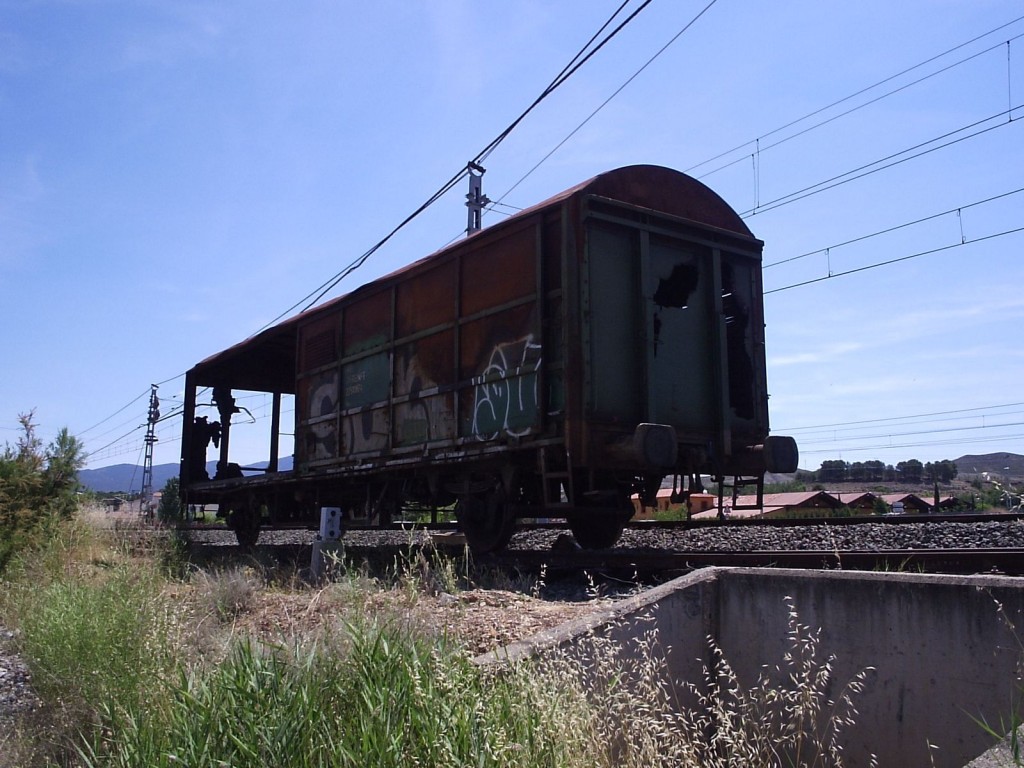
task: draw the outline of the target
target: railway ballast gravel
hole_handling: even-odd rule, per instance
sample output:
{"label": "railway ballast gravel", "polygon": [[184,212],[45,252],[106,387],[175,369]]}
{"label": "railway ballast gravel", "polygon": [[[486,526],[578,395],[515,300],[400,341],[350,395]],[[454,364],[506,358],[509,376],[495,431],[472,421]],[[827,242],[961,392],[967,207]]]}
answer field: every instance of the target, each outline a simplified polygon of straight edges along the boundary
{"label": "railway ballast gravel", "polygon": [[[825,522],[785,527],[752,523],[740,525],[713,525],[689,528],[635,525],[624,531],[615,550],[675,552],[838,551],[879,551],[933,549],[983,549],[1024,547],[1024,520],[1010,519],[1005,521],[959,522],[934,521],[894,524],[886,522],[868,522],[838,525]],[[427,542],[430,534],[422,529],[407,530],[351,530],[342,539],[347,548],[404,547]],[[566,530],[555,528],[534,528],[518,531],[509,544],[509,550],[550,550],[570,536]],[[261,532],[259,545],[294,545],[311,544],[317,534],[307,530],[278,530]],[[189,539],[197,545],[234,544],[233,534],[225,530],[199,530],[189,532]]]}

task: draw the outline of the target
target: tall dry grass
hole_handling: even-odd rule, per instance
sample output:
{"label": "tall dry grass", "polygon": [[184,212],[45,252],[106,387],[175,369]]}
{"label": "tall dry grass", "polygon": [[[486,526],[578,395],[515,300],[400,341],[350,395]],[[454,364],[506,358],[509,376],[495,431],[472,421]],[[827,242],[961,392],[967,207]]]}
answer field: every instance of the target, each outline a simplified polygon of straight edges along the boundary
{"label": "tall dry grass", "polygon": [[[819,634],[802,625],[791,604],[789,653],[755,682],[740,681],[718,648],[709,644],[704,680],[683,684],[669,679],[662,640],[651,630],[627,647],[593,636],[583,648],[495,670],[482,669],[421,617],[407,619],[418,593],[457,588],[462,575],[420,562],[384,587],[402,592],[389,609],[371,597],[383,583],[362,573],[338,573],[336,582],[310,589],[310,603],[321,599],[337,607],[337,620],[313,636],[295,635],[270,645],[236,632],[236,619],[269,581],[254,571],[192,572],[184,582],[163,556],[74,525],[34,562],[23,564],[6,587],[0,613],[19,630],[19,641],[49,713],[59,715],[59,727],[36,733],[47,744],[26,751],[38,765],[127,766],[509,766],[842,766],[841,735],[855,717],[854,701],[864,677],[852,680],[834,702],[825,695],[832,685],[832,659],[821,657]],[[202,631],[223,633],[216,644],[196,636]]]}

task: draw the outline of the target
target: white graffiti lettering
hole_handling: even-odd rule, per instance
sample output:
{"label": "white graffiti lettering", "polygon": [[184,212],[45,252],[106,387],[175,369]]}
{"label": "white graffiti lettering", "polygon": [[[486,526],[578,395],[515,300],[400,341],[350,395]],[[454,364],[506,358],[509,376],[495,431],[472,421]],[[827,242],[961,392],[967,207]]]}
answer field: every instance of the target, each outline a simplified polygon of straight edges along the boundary
{"label": "white graffiti lettering", "polygon": [[488,364],[481,374],[474,378],[474,403],[471,431],[480,441],[493,440],[503,433],[512,436],[522,436],[528,434],[535,424],[538,412],[538,371],[542,364],[542,345],[534,343],[532,334],[521,339],[498,345],[493,348]]}

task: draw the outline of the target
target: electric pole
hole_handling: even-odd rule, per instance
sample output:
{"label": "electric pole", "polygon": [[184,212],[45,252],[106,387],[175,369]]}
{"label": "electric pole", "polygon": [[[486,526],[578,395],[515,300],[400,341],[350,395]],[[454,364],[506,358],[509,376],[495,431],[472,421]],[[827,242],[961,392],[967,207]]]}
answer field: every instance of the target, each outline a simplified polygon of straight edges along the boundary
{"label": "electric pole", "polygon": [[141,495],[140,496],[140,515],[152,516],[153,510],[151,506],[153,477],[153,457],[154,445],[157,440],[155,433],[155,425],[160,418],[159,403],[157,395],[158,385],[152,383],[147,425],[147,430],[144,440],[145,448]]}

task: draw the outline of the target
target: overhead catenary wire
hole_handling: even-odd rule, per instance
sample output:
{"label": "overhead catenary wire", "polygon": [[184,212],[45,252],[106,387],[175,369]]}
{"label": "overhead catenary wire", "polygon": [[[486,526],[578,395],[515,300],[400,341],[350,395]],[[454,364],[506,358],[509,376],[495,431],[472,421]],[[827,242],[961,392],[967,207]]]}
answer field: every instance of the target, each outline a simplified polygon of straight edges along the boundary
{"label": "overhead catenary wire", "polygon": [[839,272],[830,272],[826,275],[764,291],[762,295],[766,296],[788,290],[866,271],[962,247],[1017,233],[1024,232],[1023,226],[979,237],[902,256]]}
{"label": "overhead catenary wire", "polygon": [[710,0],[695,16],[639,68],[616,89],[581,122],[560,141],[491,205],[500,205],[504,199],[530,176],[556,152],[587,124],[624,89],[631,83],[687,31],[714,5],[717,0]]}
{"label": "overhead catenary wire", "polygon": [[[893,442],[893,438],[972,432],[985,432],[1019,426],[1024,422],[988,421],[1019,415],[1022,411],[1013,409],[1024,407],[1024,401],[877,418],[787,427],[773,431],[792,435],[798,438],[802,455],[828,454],[851,452],[880,451],[901,448],[985,444],[1019,438],[1023,436],[1006,434],[948,438],[942,440]],[[962,422],[970,419],[980,419],[982,423],[972,426],[955,426],[905,431],[894,430],[912,428],[916,425]],[[867,440],[875,441],[868,445],[858,445]],[[871,434],[857,434],[865,430],[872,430]],[[887,426],[893,427],[893,431],[885,431]]]}
{"label": "overhead catenary wire", "polygon": [[[767,132],[687,168],[684,172],[689,173],[701,167],[752,145],[759,141],[767,138],[864,94],[913,71],[927,65],[1012,25],[1024,20],[1024,16],[1020,16],[903,70],[823,106]],[[973,58],[973,56],[950,66],[956,66]],[[1022,35],[1018,35],[1005,42],[1007,45]],[[938,74],[951,68],[947,67],[934,74]],[[876,99],[862,106],[878,101]],[[702,177],[715,172],[704,173]],[[1004,43],[1000,42],[995,47],[999,47]],[[987,53],[990,48],[980,53]],[[928,78],[923,78],[911,85]],[[802,130],[799,135],[807,132]],[[901,88],[893,92],[898,92]]]}
{"label": "overhead catenary wire", "polygon": [[[754,144],[759,166],[760,154],[782,145],[842,118],[919,84],[992,51],[1001,48],[1004,43],[1000,43],[967,57],[923,77],[894,89],[787,136],[772,143],[761,146],[760,142],[765,137],[760,137],[744,145]],[[748,155],[744,155],[702,174],[698,178],[702,179],[734,166],[744,161]],[[1023,32],[1005,42],[1007,44],[1024,36]]]}
{"label": "overhead catenary wire", "polygon": [[558,87],[563,83],[615,36],[642,11],[649,5],[652,0],[646,0],[612,31],[608,36],[592,49],[588,51],[598,37],[618,16],[630,0],[624,0],[612,15],[577,53],[528,108],[474,157],[473,163],[482,164],[497,147],[518,125],[522,120]]}
{"label": "overhead catenary wire", "polygon": [[[1024,426],[1024,421],[1017,421],[992,424],[984,424],[972,426],[961,426],[936,429],[918,430],[901,432],[881,433],[845,437],[844,441],[875,440],[882,438],[902,437],[972,431]],[[835,438],[823,438],[801,441],[801,446],[809,446],[836,442]]]}
{"label": "overhead catenary wire", "polygon": [[829,423],[805,426],[791,426],[784,429],[785,433],[791,433],[812,430],[830,429],[840,427],[870,425],[896,421],[903,421],[940,416],[951,416],[1000,409],[1024,407],[1024,402],[1013,402],[1009,403],[981,406],[898,416]]}
{"label": "overhead catenary wire", "polygon": [[982,445],[1012,441],[1018,441],[1024,437],[1024,433],[1015,433],[1017,434],[987,436],[983,438],[964,437],[950,440],[916,441],[893,443],[883,443],[867,446],[851,446],[845,445],[840,448],[801,449],[801,455],[824,454],[841,455],[845,453],[888,450],[923,447],[969,445]]}
{"label": "overhead catenary wire", "polygon": [[144,428],[144,425],[140,425],[130,430],[101,447],[90,453],[99,453],[109,448],[115,444],[129,437],[134,434],[139,430]]}
{"label": "overhead catenary wire", "polygon": [[108,416],[79,433],[79,437],[89,432],[105,423],[119,414],[141,399],[149,396],[151,390],[148,388],[138,396]]}
{"label": "overhead catenary wire", "polygon": [[[531,112],[574,74],[594,55],[616,36],[650,4],[653,0],[644,0],[639,7],[595,45],[594,42],[629,2],[626,0],[615,10],[610,19],[604,22],[599,30],[542,91],[527,108],[481,150],[475,155],[471,163],[478,164],[488,157]],[[344,268],[258,330],[257,334],[270,327],[300,307],[305,311],[312,307],[349,275],[361,266],[400,231],[467,176],[469,172],[468,166],[460,169],[423,203],[407,216],[384,237]]]}
{"label": "overhead catenary wire", "polygon": [[[960,133],[973,129],[1024,108],[1024,104],[1019,104],[1009,110],[1004,110],[917,144],[780,197],[758,207],[743,212],[739,215],[744,219],[764,213],[890,168],[981,135],[1012,125],[1012,122],[1000,122],[956,138],[949,138]],[[927,146],[945,139],[951,139],[932,147]]]}
{"label": "overhead catenary wire", "polygon": [[[581,61],[582,56],[600,35],[624,9],[630,0],[624,0],[609,18],[549,84],[538,98],[509,126],[501,132],[475,157],[476,162],[485,159],[524,117],[604,45],[649,4],[647,0]],[[939,59],[1024,19],[1021,16],[923,61],[803,116],[741,145],[691,167],[690,171],[761,139],[766,138],[895,79]],[[311,306],[349,274],[361,265],[392,236],[465,176],[467,169],[460,169],[441,189],[382,240],[358,258],[333,278],[308,294],[261,328],[257,333],[269,327],[314,297]],[[679,32],[618,89],[616,94],[655,59],[714,4],[712,0]],[[552,153],[559,147],[602,108],[604,103],[556,147]],[[539,163],[505,193],[504,197],[538,167]],[[178,374],[157,384],[161,385],[178,379],[185,374]]]}
{"label": "overhead catenary wire", "polygon": [[[866,240],[949,215],[953,213],[959,214],[963,211],[1017,194],[1024,192],[1024,186],[1016,189],[952,208],[907,222],[889,227],[821,248],[762,265],[763,270],[800,260],[816,254],[824,253]],[[966,245],[966,239],[961,231],[961,243]]]}

